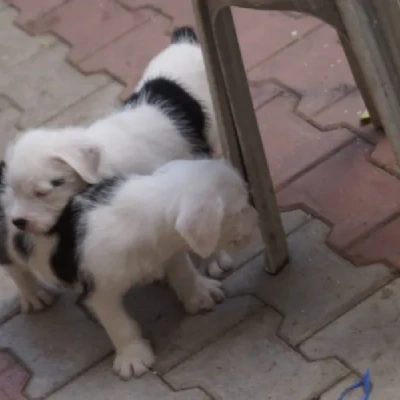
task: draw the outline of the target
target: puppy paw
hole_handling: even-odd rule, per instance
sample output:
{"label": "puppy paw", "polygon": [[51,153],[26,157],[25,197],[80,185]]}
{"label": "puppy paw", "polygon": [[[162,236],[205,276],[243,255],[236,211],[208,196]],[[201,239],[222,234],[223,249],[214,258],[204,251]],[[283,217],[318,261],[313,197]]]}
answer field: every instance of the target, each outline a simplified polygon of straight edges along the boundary
{"label": "puppy paw", "polygon": [[207,274],[211,277],[217,279],[221,279],[234,268],[234,262],[231,256],[225,251],[220,251],[215,259],[210,262],[207,268]]}
{"label": "puppy paw", "polygon": [[50,294],[43,289],[39,288],[35,291],[28,292],[21,294],[20,299],[20,306],[23,313],[33,312],[37,312],[42,310],[52,305],[54,301],[54,296]]}
{"label": "puppy paw", "polygon": [[126,380],[130,379],[133,376],[139,377],[145,373],[155,363],[155,356],[149,344],[144,340],[142,341],[135,341],[126,346],[122,351],[118,352],[115,358],[113,368],[115,372],[121,379]]}
{"label": "puppy paw", "polygon": [[195,314],[202,311],[209,311],[215,308],[215,303],[223,302],[225,295],[221,288],[222,284],[219,281],[201,276],[200,275],[197,279],[195,291],[190,294],[187,299],[184,303],[185,310],[190,314]]}

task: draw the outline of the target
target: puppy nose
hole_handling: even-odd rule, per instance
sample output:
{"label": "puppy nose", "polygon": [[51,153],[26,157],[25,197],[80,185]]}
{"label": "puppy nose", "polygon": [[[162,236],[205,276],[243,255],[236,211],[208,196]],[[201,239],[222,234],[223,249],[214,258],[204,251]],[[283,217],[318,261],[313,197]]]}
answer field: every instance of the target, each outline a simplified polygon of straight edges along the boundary
{"label": "puppy nose", "polygon": [[15,218],[17,219],[13,219],[12,222],[14,225],[16,227],[21,230],[24,230],[26,228],[27,224],[27,220],[22,218]]}

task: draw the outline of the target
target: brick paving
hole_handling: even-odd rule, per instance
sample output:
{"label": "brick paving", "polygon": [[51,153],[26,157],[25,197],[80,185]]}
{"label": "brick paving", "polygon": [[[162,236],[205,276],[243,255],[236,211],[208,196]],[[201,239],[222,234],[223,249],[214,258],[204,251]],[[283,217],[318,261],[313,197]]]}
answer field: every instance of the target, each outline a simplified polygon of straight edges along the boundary
{"label": "brick paving", "polygon": [[[234,16],[265,149],[270,165],[288,239],[292,262],[277,277],[265,274],[260,242],[235,256],[238,269],[224,282],[228,299],[211,313],[189,317],[185,315],[176,300],[164,286],[151,286],[133,290],[126,298],[127,309],[140,321],[158,356],[154,371],[139,379],[121,383],[111,372],[111,345],[101,328],[67,295],[48,311],[37,315],[21,315],[18,309],[16,288],[0,269],[0,400],[94,398],[98,399],[237,400],[248,399],[295,400],[337,400],[339,393],[370,366],[374,385],[373,400],[394,400],[400,391],[398,359],[399,355],[400,261],[400,174],[389,142],[371,126],[359,126],[359,116],[364,107],[335,31],[314,18],[300,14],[234,9]],[[190,0],[0,0],[0,149],[22,129],[41,125],[56,126],[93,121],[108,112],[129,94],[149,60],[169,42],[169,35],[175,26],[194,23]],[[354,392],[347,399],[361,399],[361,392]]]}

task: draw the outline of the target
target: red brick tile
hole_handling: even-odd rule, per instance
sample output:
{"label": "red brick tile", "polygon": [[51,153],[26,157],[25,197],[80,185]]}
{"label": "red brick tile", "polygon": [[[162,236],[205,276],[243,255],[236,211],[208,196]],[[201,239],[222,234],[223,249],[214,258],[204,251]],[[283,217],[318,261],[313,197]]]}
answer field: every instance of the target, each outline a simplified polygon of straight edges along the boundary
{"label": "red brick tile", "polygon": [[171,33],[173,27],[177,27],[185,25],[194,25],[194,19],[191,1],[169,0],[168,1],[162,0],[119,0],[119,3],[129,10],[135,11],[143,7],[150,7],[155,10],[159,11],[160,15],[164,15],[171,19],[172,23],[166,28],[165,32],[166,34]]}
{"label": "red brick tile", "polygon": [[361,140],[357,140],[292,183],[278,194],[279,204],[285,209],[300,207],[306,208],[324,220],[333,225],[328,241],[334,248],[341,249],[347,246],[377,226],[400,211],[400,181],[394,177],[370,163],[368,157],[372,147]]}
{"label": "red brick tile", "polygon": [[14,6],[20,10],[20,14],[16,19],[16,23],[20,26],[29,31],[29,25],[45,13],[50,11],[58,6],[62,4],[69,0],[38,0],[34,1],[26,0],[7,0],[9,4]]}
{"label": "red brick tile", "polygon": [[322,23],[318,20],[308,16],[301,19],[294,19],[280,12],[268,11],[262,11],[246,9],[240,9],[234,8],[234,17],[243,59],[246,67],[249,68],[262,60],[270,57],[280,50],[286,47],[296,41],[306,33]]}
{"label": "red brick tile", "polygon": [[330,27],[326,25],[308,35],[305,39],[301,40],[286,48],[274,57],[251,70],[252,77],[258,79],[274,78],[298,92],[302,98],[297,110],[306,116],[310,117],[331,105],[355,89],[355,84],[349,67],[335,31]]}
{"label": "red brick tile", "polygon": [[73,46],[69,55],[69,59],[73,62],[77,63],[86,57],[91,55],[126,32],[144,23],[156,14],[153,11],[144,9],[133,12],[128,11],[114,0],[72,0],[67,3],[48,13],[31,25],[31,30],[37,34],[48,32],[54,33],[65,40]]}
{"label": "red brick tile", "polygon": [[400,217],[397,217],[386,225],[378,229],[367,238],[356,243],[345,250],[346,256],[354,263],[360,265],[366,265],[381,262],[400,268],[400,248],[399,244],[400,232]]}
{"label": "red brick tile", "polygon": [[6,399],[7,400],[26,400],[26,397],[22,393],[26,384],[30,378],[30,374],[16,359],[6,352],[0,352],[0,369],[2,365],[4,368],[0,372],[0,400]]}
{"label": "red brick tile", "polygon": [[117,79],[127,84],[127,88],[121,97],[127,97],[131,92],[144,70],[150,60],[170,42],[170,38],[164,34],[168,25],[168,21],[163,17],[157,16],[147,23],[129,32],[85,60],[79,64],[79,68],[87,73],[102,72],[108,72]]}
{"label": "red brick tile", "polygon": [[393,148],[390,142],[387,137],[382,137],[381,139],[373,151],[371,155],[371,161],[376,165],[383,168],[388,171],[400,177],[400,168],[397,163]]}
{"label": "red brick tile", "polygon": [[249,80],[249,86],[252,98],[254,109],[258,109],[271,100],[279,95],[283,94],[284,90],[279,86],[267,81],[253,81]]}
{"label": "red brick tile", "polygon": [[[248,67],[264,59],[293,42],[310,30],[322,23],[316,19],[308,16],[299,19],[295,19],[280,12],[266,11],[261,11],[246,9],[241,9],[234,7],[233,13],[245,64]],[[194,20],[192,6],[190,1],[164,0],[150,0],[147,2],[135,0],[121,0],[121,3],[130,9],[135,10],[139,7],[149,4],[171,18],[173,27],[185,25],[194,25]]]}
{"label": "red brick tile", "polygon": [[370,124],[363,126],[360,123],[359,117],[365,108],[364,102],[359,91],[355,90],[342,99],[312,117],[312,121],[316,123],[325,129],[334,128],[341,126],[345,126],[372,143],[377,143],[380,136],[380,133]]}
{"label": "red brick tile", "polygon": [[263,141],[264,147],[270,167],[275,186],[279,189],[286,181],[291,179],[295,176],[326,156],[340,146],[342,146],[355,137],[346,129],[341,129],[324,132],[317,129],[293,113],[299,99],[292,95],[284,94],[274,99],[258,110],[257,114]]}

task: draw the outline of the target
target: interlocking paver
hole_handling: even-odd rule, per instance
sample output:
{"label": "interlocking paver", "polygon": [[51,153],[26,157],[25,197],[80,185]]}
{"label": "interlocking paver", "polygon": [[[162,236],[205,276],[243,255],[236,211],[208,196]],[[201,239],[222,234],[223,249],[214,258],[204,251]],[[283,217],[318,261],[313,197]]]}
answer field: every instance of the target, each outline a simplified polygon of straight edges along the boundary
{"label": "interlocking paver", "polygon": [[50,36],[44,36],[33,39],[20,29],[14,25],[13,21],[18,12],[15,9],[9,8],[0,12],[0,35],[1,39],[0,44],[0,74],[8,74],[10,69],[19,63],[28,59],[36,54],[42,49],[51,46],[56,40]]}
{"label": "interlocking paver", "polygon": [[233,296],[253,293],[267,303],[280,311],[285,317],[279,332],[283,338],[293,345],[297,344],[356,304],[363,298],[374,292],[391,279],[392,275],[388,269],[382,265],[374,265],[366,268],[360,277],[360,271],[327,247],[324,242],[329,228],[317,220],[313,220],[303,226],[288,237],[288,243],[290,254],[290,262],[278,276],[272,276],[265,273],[265,262],[263,257],[259,255],[227,279],[225,285],[228,295]]}
{"label": "interlocking paver", "polygon": [[68,125],[85,125],[95,121],[100,118],[103,117],[120,105],[118,98],[123,89],[122,85],[116,82],[111,82],[111,83],[75,103],[70,107],[62,111],[57,115],[46,123],[45,126],[60,127]]}
{"label": "interlocking paver", "polygon": [[381,226],[372,233],[366,238],[360,240],[346,250],[346,256],[356,264],[363,265],[373,262],[384,262],[396,268],[400,268],[400,249],[398,240],[400,229],[400,217],[397,217],[383,226]]}
{"label": "interlocking paver", "polygon": [[355,89],[355,84],[349,67],[335,31],[330,27],[325,25],[308,35],[306,39],[297,42],[286,48],[269,60],[260,64],[251,71],[251,77],[258,79],[274,78],[289,86],[302,96],[297,111],[308,117],[329,106]]}
{"label": "interlocking paver", "polygon": [[374,166],[368,159],[368,155],[371,150],[371,146],[361,140],[357,140],[308,172],[292,183],[278,194],[279,203],[285,209],[303,207],[333,225],[332,230],[328,237],[328,243],[336,249],[342,249],[386,220],[394,216],[400,209],[400,182],[395,178],[384,171]]}
{"label": "interlocking paver", "polygon": [[19,122],[21,129],[39,125],[57,114],[66,107],[70,106],[80,99],[110,82],[110,78],[105,75],[94,75],[86,77],[64,61],[68,50],[67,46],[60,44],[49,48],[45,49],[27,61],[20,63],[1,79],[0,86],[0,92],[5,93],[25,110]]}
{"label": "interlocking paver", "polygon": [[16,22],[19,26],[23,26],[25,29],[29,28],[29,24],[37,18],[49,11],[69,0],[43,0],[37,1],[15,0],[7,0],[7,2],[15,7],[20,10],[20,13],[16,20]]}
{"label": "interlocking paver", "polygon": [[359,90],[354,90],[345,97],[312,117],[312,121],[323,128],[324,130],[337,128],[339,126],[347,127],[353,132],[362,137],[373,144],[377,143],[382,133],[375,128],[372,124],[362,125],[360,122],[361,113],[365,110],[365,106]]}
{"label": "interlocking paver", "polygon": [[13,139],[17,133],[15,125],[20,118],[21,112],[9,99],[0,94],[0,130],[1,134],[0,139],[0,157],[3,158],[6,147],[9,141]]}
{"label": "interlocking paver", "polygon": [[[338,400],[342,392],[356,382],[359,378],[356,374],[351,374],[351,375],[332,387],[318,398],[318,400]],[[361,387],[350,392],[346,396],[346,400],[358,400],[362,398],[363,391]]]}
{"label": "interlocking paver", "polygon": [[300,348],[305,354],[313,359],[334,355],[339,357],[360,372],[364,372],[366,368],[370,368],[373,385],[373,398],[388,400],[397,398],[400,388],[400,383],[398,379],[400,368],[398,361],[400,354],[400,341],[398,332],[400,328],[400,280],[396,281],[388,285],[314,336]]}
{"label": "interlocking paver", "polygon": [[[148,22],[129,32],[113,42],[93,55],[86,59],[78,65],[85,73],[107,72],[117,79],[127,84],[127,88],[122,96],[126,97],[130,95],[136,83],[137,83],[149,61],[170,42],[170,39],[165,33],[169,23],[165,17],[157,15]],[[146,38],[146,43],[151,43],[151,45],[144,45],[143,38]]]}
{"label": "interlocking paver", "polygon": [[[281,217],[284,230],[286,235],[290,234],[301,227],[303,225],[308,222],[311,218],[309,215],[300,210],[294,210],[290,211],[281,213]],[[264,246],[261,239],[260,233],[258,231],[256,240],[249,246],[244,249],[239,250],[231,253],[235,262],[236,268],[242,265],[249,260],[255,257],[259,253],[263,250]]]}
{"label": "interlocking paver", "polygon": [[9,352],[3,351],[0,354],[0,400],[26,400],[26,397],[22,393],[23,390],[30,377],[29,371],[12,355]]}
{"label": "interlocking paver", "polygon": [[104,0],[100,1],[86,0],[72,0],[45,15],[36,21],[34,29],[35,33],[52,32],[65,40],[73,46],[68,56],[69,60],[76,63],[91,55],[117,38],[127,32],[144,23],[155,16],[155,12],[149,9],[141,9],[134,12],[129,12],[117,2],[113,0]]}
{"label": "interlocking paver", "polygon": [[47,312],[31,315],[19,315],[6,322],[1,326],[0,335],[0,347],[11,349],[27,366],[32,372],[32,377],[26,388],[26,392],[30,397],[37,398],[45,395],[68,382],[71,378],[86,369],[94,363],[102,358],[111,350],[111,346],[105,334],[98,326],[88,319],[82,311],[72,304],[72,300],[67,297],[63,297]]}
{"label": "interlocking paver", "polygon": [[193,357],[165,375],[165,379],[177,389],[193,387],[203,387],[212,395],[219,399],[234,400],[241,400],[247,398],[257,400],[263,400],[267,398],[272,400],[291,399],[304,400],[309,399],[348,373],[347,369],[335,360],[331,360],[309,363],[277,337],[276,333],[281,319],[272,309],[266,308],[244,322],[232,329],[220,339]]}
{"label": "interlocking paver", "polygon": [[270,168],[275,187],[279,189],[285,183],[339,147],[344,145],[355,137],[346,129],[340,129],[326,132],[322,132],[293,113],[298,101],[297,97],[286,93],[269,102],[264,106],[258,110],[257,115],[265,151]]}
{"label": "interlocking paver", "polygon": [[103,400],[108,400],[112,399],[125,400],[135,399],[142,400],[212,400],[204,391],[198,389],[184,390],[179,392],[175,392],[170,389],[157,377],[149,373],[139,379],[134,379],[128,382],[121,382],[111,371],[112,361],[108,359],[81,376],[73,382],[48,398],[50,400],[90,399]]}
{"label": "interlocking paver", "polygon": [[390,142],[387,137],[382,137],[375,148],[371,154],[371,161],[376,165],[383,168],[389,172],[394,174],[398,177],[400,177],[400,169],[397,163],[393,148]]}
{"label": "interlocking paver", "polygon": [[141,288],[134,288],[127,296],[125,302],[128,311],[142,326],[144,334],[151,342],[155,350],[157,358],[155,368],[159,373],[164,373],[192,355],[208,344],[215,340],[232,327],[260,308],[262,304],[257,299],[248,296],[234,299],[229,299],[217,306],[214,312],[191,316],[187,316],[175,296],[166,285],[148,285]]}

